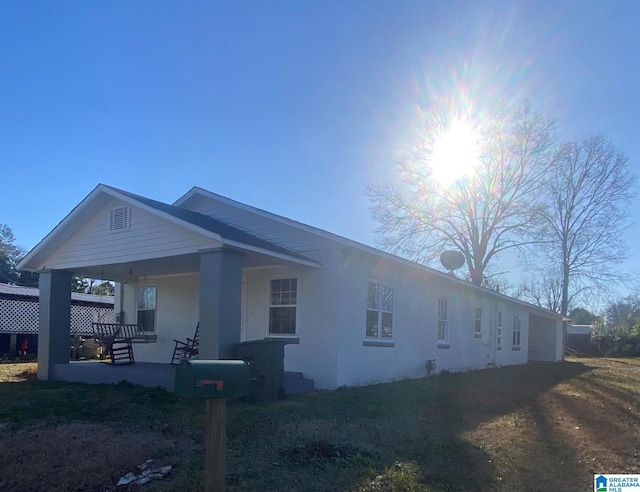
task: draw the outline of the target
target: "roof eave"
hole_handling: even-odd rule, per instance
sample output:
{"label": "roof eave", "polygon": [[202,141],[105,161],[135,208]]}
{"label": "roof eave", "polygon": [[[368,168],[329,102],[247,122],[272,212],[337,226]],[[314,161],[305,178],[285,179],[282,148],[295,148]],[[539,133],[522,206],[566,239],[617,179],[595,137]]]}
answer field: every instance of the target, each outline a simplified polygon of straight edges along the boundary
{"label": "roof eave", "polygon": [[222,238],[222,242],[224,245],[233,247],[239,249],[262,254],[298,264],[315,268],[321,268],[322,264],[314,260],[310,259],[301,258],[265,249],[255,246]]}

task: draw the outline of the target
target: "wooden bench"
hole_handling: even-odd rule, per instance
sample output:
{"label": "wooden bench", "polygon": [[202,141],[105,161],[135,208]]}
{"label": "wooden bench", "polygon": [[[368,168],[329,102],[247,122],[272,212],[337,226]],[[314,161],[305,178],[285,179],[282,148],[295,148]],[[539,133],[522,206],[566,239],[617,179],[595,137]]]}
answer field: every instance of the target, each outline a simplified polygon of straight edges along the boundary
{"label": "wooden bench", "polygon": [[96,340],[102,344],[104,348],[103,352],[108,354],[112,364],[134,363],[132,343],[152,343],[157,341],[157,335],[149,333],[142,332],[139,326],[135,324],[103,323],[93,323],[93,335]]}

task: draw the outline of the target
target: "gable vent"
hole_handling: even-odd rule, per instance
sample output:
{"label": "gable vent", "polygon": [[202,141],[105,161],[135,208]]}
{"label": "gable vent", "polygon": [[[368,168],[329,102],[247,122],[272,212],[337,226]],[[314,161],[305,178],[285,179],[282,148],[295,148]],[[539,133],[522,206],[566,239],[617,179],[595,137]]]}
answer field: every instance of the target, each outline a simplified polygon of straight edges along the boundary
{"label": "gable vent", "polygon": [[117,231],[128,230],[130,227],[130,207],[121,207],[110,210],[110,231]]}

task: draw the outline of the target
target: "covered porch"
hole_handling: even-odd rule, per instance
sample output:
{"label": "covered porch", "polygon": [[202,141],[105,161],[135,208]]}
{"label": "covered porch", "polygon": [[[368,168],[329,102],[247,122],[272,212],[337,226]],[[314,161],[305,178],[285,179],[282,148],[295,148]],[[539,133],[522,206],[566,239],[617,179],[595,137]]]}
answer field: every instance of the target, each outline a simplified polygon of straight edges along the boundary
{"label": "covered porch", "polygon": [[[68,363],[54,365],[52,380],[92,384],[117,384],[122,382],[154,388],[163,388],[170,392],[174,392],[176,365],[162,363],[140,362],[129,365],[112,365],[97,361],[72,361]],[[284,378],[284,387],[286,394],[304,393],[315,389],[312,381],[303,377],[302,373],[295,371],[285,371]],[[260,388],[257,392],[261,394],[277,392],[272,390]]]}
{"label": "covered porch", "polygon": [[[123,380],[143,385],[145,381],[170,389],[172,352],[176,341],[192,337],[198,324],[200,338],[199,359],[229,359],[235,356],[235,345],[243,341],[266,337],[269,333],[267,325],[250,333],[246,329],[244,316],[248,309],[245,279],[255,272],[294,276],[301,272],[318,269],[320,264],[295,252],[201,214],[151,200],[100,185],[19,263],[20,269],[38,272],[40,276],[38,379],[95,382],[117,382]],[[141,333],[153,335],[154,342],[134,346],[135,364],[118,367],[96,363],[69,363],[71,279],[74,275],[115,282],[115,322],[137,326]],[[269,304],[268,282],[259,286],[262,312]]]}
{"label": "covered porch", "polygon": [[[127,326],[136,325],[141,335],[147,335],[152,342],[132,344],[136,362],[125,365],[114,365],[101,362],[69,362],[70,310],[70,289],[72,272],[65,270],[49,270],[40,273],[40,287],[41,291],[38,362],[38,379],[111,384],[123,381],[150,386],[159,386],[172,391],[175,366],[170,364],[176,341],[193,337],[199,325],[199,359],[235,359],[237,343],[266,337],[269,329],[265,326],[261,337],[246,329],[246,312],[258,309],[265,310],[265,306],[250,305],[247,299],[246,282],[256,271],[261,278],[266,271],[293,277],[310,266],[253,252],[221,247],[202,251],[195,254],[151,259],[142,261],[74,268],[73,274],[113,281],[116,285],[115,309],[117,321]],[[270,336],[296,344],[297,338]]]}

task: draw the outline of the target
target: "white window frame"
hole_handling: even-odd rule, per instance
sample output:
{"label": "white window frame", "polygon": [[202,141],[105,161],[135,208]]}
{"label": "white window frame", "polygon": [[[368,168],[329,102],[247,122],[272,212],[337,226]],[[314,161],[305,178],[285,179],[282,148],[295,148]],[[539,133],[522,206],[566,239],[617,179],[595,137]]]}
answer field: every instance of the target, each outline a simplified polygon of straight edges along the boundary
{"label": "white window frame", "polygon": [[512,343],[512,348],[521,348],[521,320],[520,316],[514,315],[513,320]]}
{"label": "white window frame", "polygon": [[[110,210],[109,215],[109,233],[116,233],[129,231],[131,227],[131,207],[127,206],[123,206],[121,207],[115,207]],[[115,227],[116,224],[122,224],[122,227]],[[117,214],[121,214],[120,218]]]}
{"label": "white window frame", "polygon": [[497,325],[496,330],[497,328],[496,340],[497,350],[501,350],[502,336],[502,312],[499,311],[497,314]]}
{"label": "white window frame", "polygon": [[474,337],[477,338],[481,338],[482,336],[482,307],[480,306],[476,306],[475,309],[474,333]]}
{"label": "white window frame", "polygon": [[[393,285],[373,279],[367,279],[366,296],[365,340],[393,341],[394,323],[394,314],[395,292]],[[375,336],[368,334],[368,329],[369,313],[376,313],[377,323]],[[377,300],[377,306],[369,306],[369,291],[370,285],[375,285],[378,287]],[[383,336],[383,330],[384,322],[382,320],[389,317],[384,315],[390,315],[391,319],[391,331],[390,336]],[[385,306],[385,298],[383,292],[384,288],[391,291],[391,306]]]}
{"label": "white window frame", "polygon": [[[135,293],[136,297],[136,322],[139,323],[140,321],[140,311],[154,311],[153,320],[153,325],[152,330],[140,330],[141,332],[156,333],[157,331],[157,295],[158,291],[157,286],[153,285],[140,285],[136,287]],[[140,299],[138,292],[143,289],[154,289],[154,304],[153,309],[141,309],[139,301]]]}
{"label": "white window frame", "polygon": [[[297,307],[298,291],[298,277],[289,275],[287,276],[277,276],[269,278],[268,287],[269,296],[268,305],[268,313],[267,336],[270,337],[293,337],[297,336],[298,321],[297,320],[298,311]],[[295,309],[294,322],[294,329],[293,333],[285,333],[271,332],[272,316],[272,309],[276,309],[279,308],[291,308]],[[287,304],[273,303],[273,281],[282,281],[284,280],[295,281],[296,285],[295,292],[295,302]],[[289,290],[288,294],[295,291]]]}
{"label": "white window frame", "polygon": [[439,344],[449,344],[450,335],[449,330],[449,319],[448,298],[444,297],[440,297],[438,300],[437,323],[437,339]]}

